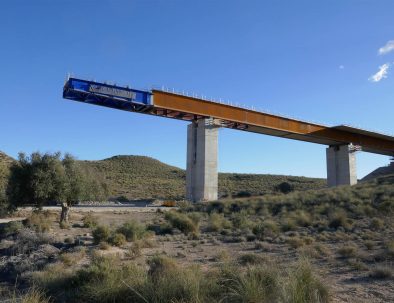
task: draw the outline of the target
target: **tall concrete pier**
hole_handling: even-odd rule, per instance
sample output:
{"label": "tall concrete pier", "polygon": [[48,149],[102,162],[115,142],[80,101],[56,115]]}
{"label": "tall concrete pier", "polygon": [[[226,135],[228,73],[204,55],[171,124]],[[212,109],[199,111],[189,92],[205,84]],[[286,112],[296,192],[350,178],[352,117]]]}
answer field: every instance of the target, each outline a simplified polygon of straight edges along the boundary
{"label": "tall concrete pier", "polygon": [[187,134],[187,157],[186,180],[186,198],[190,201],[196,202],[218,200],[218,176],[217,161],[218,139],[218,126],[214,123],[213,119],[201,119],[188,125]]}
{"label": "tall concrete pier", "polygon": [[333,187],[341,185],[353,185],[357,183],[356,159],[355,152],[350,145],[337,145],[335,146],[331,146],[326,149],[327,163],[327,183],[329,187]]}

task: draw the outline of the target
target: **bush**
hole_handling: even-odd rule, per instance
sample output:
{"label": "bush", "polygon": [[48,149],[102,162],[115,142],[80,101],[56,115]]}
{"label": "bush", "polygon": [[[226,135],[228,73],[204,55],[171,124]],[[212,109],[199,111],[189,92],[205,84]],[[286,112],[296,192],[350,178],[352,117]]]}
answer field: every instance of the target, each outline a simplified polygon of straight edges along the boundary
{"label": "bush", "polygon": [[11,252],[18,254],[27,254],[33,251],[37,250],[38,247],[43,244],[48,244],[53,243],[54,239],[49,235],[44,233],[40,233],[28,228],[23,228],[17,235],[16,241],[11,248]]}
{"label": "bush", "polygon": [[249,229],[250,226],[251,228],[251,223],[248,216],[247,212],[244,210],[241,211],[233,214],[231,218],[233,225],[236,228],[244,230]]}
{"label": "bush", "polygon": [[91,214],[87,214],[87,215],[83,217],[82,222],[83,222],[83,226],[87,228],[93,228],[97,226],[98,222],[97,223],[97,218],[95,217]]}
{"label": "bush", "polygon": [[256,235],[257,239],[262,240],[265,238],[263,237],[271,237],[275,236],[278,232],[278,227],[276,223],[274,221],[270,220],[266,220],[257,224],[253,227],[252,232]]}
{"label": "bush", "polygon": [[26,220],[26,226],[33,229],[38,232],[42,232],[41,233],[49,231],[51,222],[50,222],[49,218],[49,214],[48,212],[34,211]]}
{"label": "bush", "polygon": [[382,229],[384,225],[384,221],[378,218],[374,218],[371,220],[370,227],[371,229],[377,231],[377,230],[381,230]]}
{"label": "bush", "polygon": [[126,238],[124,234],[120,233],[115,233],[110,237],[109,242],[111,244],[119,247],[124,245],[126,242]]}
{"label": "bush", "polygon": [[294,186],[288,182],[285,181],[277,185],[275,188],[278,192],[280,192],[284,194],[287,194],[293,191],[294,191]]}
{"label": "bush", "polygon": [[257,302],[261,303],[276,302],[280,301],[281,293],[281,286],[278,271],[272,268],[259,266],[246,269],[245,272],[240,271],[236,268],[224,268],[221,274],[220,283],[223,289],[222,300],[220,301],[241,303],[244,302]]}
{"label": "bush", "polygon": [[94,239],[94,243],[97,244],[98,244],[101,242],[107,242],[109,238],[110,234],[110,230],[108,226],[98,226],[93,230],[92,234]]}
{"label": "bush", "polygon": [[5,300],[5,302],[9,302],[16,303],[16,302],[21,303],[47,303],[51,302],[49,298],[47,298],[44,292],[34,287],[29,289],[23,293],[19,295],[14,294],[12,299],[9,300]]}
{"label": "bush", "polygon": [[215,212],[214,212],[210,214],[208,220],[208,228],[207,226],[208,231],[217,232],[219,232],[225,229],[231,228],[231,222],[225,218],[223,214],[219,214]]}
{"label": "bush", "polygon": [[131,241],[131,242],[135,241],[144,237],[146,233],[146,227],[143,225],[134,220],[132,220],[125,223],[116,230],[116,232],[124,235],[127,241]]}
{"label": "bush", "polygon": [[309,262],[305,260],[300,260],[296,267],[290,271],[289,275],[289,279],[288,283],[286,287],[286,297],[288,302],[301,303],[324,303],[329,302],[329,292],[327,287],[320,281],[316,278],[312,271],[311,266]]}
{"label": "bush", "polygon": [[393,276],[393,272],[391,268],[390,267],[376,266],[370,273],[369,277],[376,279],[389,279]]}
{"label": "bush", "polygon": [[338,253],[341,257],[346,258],[355,257],[357,253],[357,247],[351,245],[347,245],[345,246],[344,246],[339,249],[338,248]]}
{"label": "bush", "polygon": [[238,262],[242,265],[253,265],[261,263],[263,260],[261,256],[256,254],[250,253],[248,254],[243,254],[238,257]]}
{"label": "bush", "polygon": [[21,221],[11,221],[11,222],[3,224],[0,225],[0,233],[1,237],[7,237],[19,233],[21,229],[22,231],[23,225]]}
{"label": "bush", "polygon": [[336,229],[340,227],[347,229],[350,227],[350,223],[349,225],[348,220],[346,213],[343,211],[338,211],[333,214],[332,214],[330,219],[329,226],[330,228],[334,228]]}
{"label": "bush", "polygon": [[165,219],[169,221],[173,228],[177,228],[185,234],[194,233],[198,233],[198,228],[197,226],[187,215],[176,212],[175,212],[170,211],[165,214]]}

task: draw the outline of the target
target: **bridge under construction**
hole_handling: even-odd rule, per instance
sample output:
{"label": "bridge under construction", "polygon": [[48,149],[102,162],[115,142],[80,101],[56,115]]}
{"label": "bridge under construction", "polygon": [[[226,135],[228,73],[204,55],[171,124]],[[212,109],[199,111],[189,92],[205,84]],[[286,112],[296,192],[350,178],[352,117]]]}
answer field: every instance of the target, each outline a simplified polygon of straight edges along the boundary
{"label": "bridge under construction", "polygon": [[186,198],[191,201],[209,201],[218,199],[218,173],[217,168],[218,148],[218,129],[222,127],[326,145],[327,169],[327,182],[330,187],[342,185],[352,185],[357,183],[356,164],[355,152],[359,150],[383,155],[394,156],[394,137],[384,134],[369,131],[344,125],[331,127],[303,121],[214,101],[163,90],[155,89],[147,91],[74,78],[68,78],[63,89],[63,98],[86,103],[118,109],[132,112],[182,120],[192,122],[188,125],[187,132]]}

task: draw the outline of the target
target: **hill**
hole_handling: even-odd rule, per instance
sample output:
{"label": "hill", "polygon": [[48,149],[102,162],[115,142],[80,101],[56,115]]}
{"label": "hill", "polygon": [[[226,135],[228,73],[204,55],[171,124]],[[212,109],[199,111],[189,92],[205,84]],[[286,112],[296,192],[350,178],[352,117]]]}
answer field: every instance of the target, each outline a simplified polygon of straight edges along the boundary
{"label": "hill", "polygon": [[[108,186],[109,198],[116,199],[153,199],[157,198],[168,199],[183,199],[185,194],[185,170],[172,166],[168,165],[150,157],[142,156],[123,156],[121,155],[98,161],[80,161],[80,163],[99,177],[105,179]],[[300,177],[277,175],[245,174],[219,173],[219,195],[222,197],[260,195],[274,192],[277,186],[283,182],[287,182],[296,190],[315,189],[325,187],[325,180],[323,179]],[[9,167],[14,159],[0,152],[0,189],[5,187]]]}
{"label": "hill", "polygon": [[393,159],[389,166],[386,166],[380,167],[373,171],[369,174],[364,177],[361,181],[369,181],[376,178],[389,175],[394,174],[394,161]]}
{"label": "hill", "polygon": [[[141,156],[116,156],[111,158],[99,161],[82,161],[88,166],[95,170],[107,180],[109,190],[111,197],[124,197],[128,199],[139,199],[156,198],[179,199],[184,198],[185,192],[185,171],[179,168],[165,164],[152,158]],[[297,190],[313,189],[325,187],[325,180],[323,179],[277,175],[243,174],[219,173],[219,195],[224,196],[259,195],[275,191],[275,187],[284,182],[288,182]]]}

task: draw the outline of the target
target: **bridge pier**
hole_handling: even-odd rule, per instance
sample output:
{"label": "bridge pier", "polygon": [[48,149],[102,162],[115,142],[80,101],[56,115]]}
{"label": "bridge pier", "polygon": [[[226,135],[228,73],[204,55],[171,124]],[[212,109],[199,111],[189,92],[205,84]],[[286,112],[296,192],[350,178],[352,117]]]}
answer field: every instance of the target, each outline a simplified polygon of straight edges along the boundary
{"label": "bridge pier", "polygon": [[331,146],[326,149],[327,165],[327,183],[328,187],[333,187],[341,185],[353,185],[357,183],[356,158],[355,151],[350,148],[350,145],[334,145],[336,146]]}
{"label": "bridge pier", "polygon": [[218,199],[218,179],[217,162],[218,140],[218,126],[214,123],[213,119],[202,119],[188,125],[187,134],[187,156],[186,179],[186,196],[187,200],[194,202],[210,201]]}

